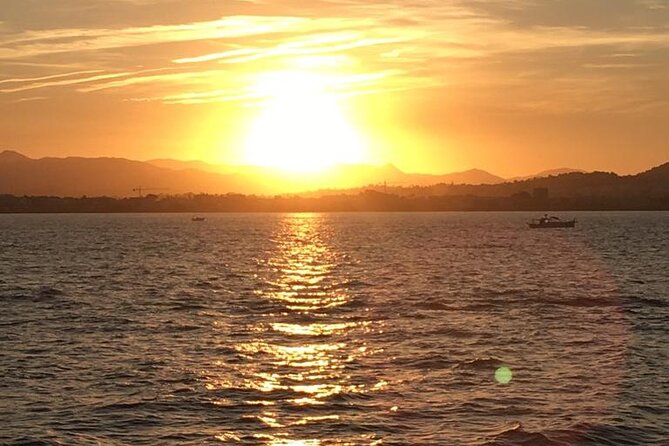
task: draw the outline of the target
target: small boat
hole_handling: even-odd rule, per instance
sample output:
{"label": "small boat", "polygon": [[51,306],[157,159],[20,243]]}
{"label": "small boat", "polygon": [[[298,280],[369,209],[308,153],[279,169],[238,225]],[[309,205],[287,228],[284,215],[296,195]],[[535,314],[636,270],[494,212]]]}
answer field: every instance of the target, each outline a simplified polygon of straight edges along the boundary
{"label": "small boat", "polygon": [[552,216],[545,215],[538,219],[534,219],[528,223],[528,226],[533,229],[546,228],[574,228],[576,223],[576,219],[568,220],[561,220],[560,218]]}
{"label": "small boat", "polygon": [[193,216],[191,220],[194,222],[202,222],[206,220],[205,217]]}

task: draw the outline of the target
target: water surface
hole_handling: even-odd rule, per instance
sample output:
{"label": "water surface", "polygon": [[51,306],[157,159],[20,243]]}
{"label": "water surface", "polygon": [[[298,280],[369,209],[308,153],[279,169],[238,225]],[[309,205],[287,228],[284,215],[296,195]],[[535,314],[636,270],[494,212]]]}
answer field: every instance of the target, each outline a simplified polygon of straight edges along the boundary
{"label": "water surface", "polygon": [[579,226],[573,230],[528,230],[524,223],[534,215],[521,213],[237,214],[209,215],[204,223],[192,222],[189,215],[0,215],[0,440],[9,444],[156,445],[246,444],[251,445],[666,445],[669,428],[669,329],[669,213],[575,213]]}

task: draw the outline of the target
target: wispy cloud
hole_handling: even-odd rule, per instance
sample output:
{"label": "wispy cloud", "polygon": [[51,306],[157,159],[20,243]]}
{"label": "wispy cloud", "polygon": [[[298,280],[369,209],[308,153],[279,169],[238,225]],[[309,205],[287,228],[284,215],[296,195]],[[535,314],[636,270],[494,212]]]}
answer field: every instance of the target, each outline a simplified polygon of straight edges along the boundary
{"label": "wispy cloud", "polygon": [[160,74],[150,74],[146,75],[141,73],[152,73],[157,70],[146,70],[148,71],[132,73],[123,79],[109,82],[98,83],[87,87],[79,88],[78,91],[87,93],[110,89],[121,88],[141,84],[157,84],[162,83],[181,84],[187,81],[198,80],[204,82],[210,81],[217,76],[220,76],[223,72],[214,70],[170,73]]}
{"label": "wispy cloud", "polygon": [[31,83],[19,87],[0,89],[0,93],[13,93],[49,87],[54,87],[72,85],[103,80],[122,76],[126,76],[132,73],[116,73],[112,74],[107,74],[81,78],[64,80]]}
{"label": "wispy cloud", "polygon": [[227,51],[186,58],[175,59],[174,62],[179,64],[217,61],[227,63],[239,63],[252,62],[266,58],[292,56],[315,55],[342,52],[370,46],[388,45],[415,40],[415,36],[408,35],[382,38],[368,38],[361,32],[339,32],[335,33],[311,35],[265,48],[252,47],[240,48]]}
{"label": "wispy cloud", "polygon": [[[239,89],[229,89],[225,90],[215,89],[194,91],[173,95],[134,98],[131,100],[143,102],[159,101],[171,104],[199,104],[221,102],[242,102],[250,105],[258,103],[267,99],[271,99],[276,92],[274,88],[263,88],[257,86],[263,84],[262,78],[259,82],[251,82]],[[318,87],[326,92],[340,94],[346,96],[350,95],[371,94],[380,92],[377,86],[381,80],[390,87],[385,91],[391,91],[390,86],[394,83],[391,79],[395,79],[407,88],[419,88],[418,82],[410,87],[404,79],[398,80],[405,74],[399,70],[388,70],[383,72],[359,73],[352,75],[318,76]],[[290,77],[292,73],[283,73],[285,77]]]}
{"label": "wispy cloud", "polygon": [[14,100],[12,103],[18,103],[31,102],[45,100],[49,99],[48,96],[36,96],[34,97],[25,97]]}
{"label": "wispy cloud", "polygon": [[[25,29],[11,23],[4,24],[0,37],[0,60],[7,64],[25,64],[8,78],[0,79],[1,93],[18,94],[32,90],[73,86],[78,93],[102,94],[111,90],[123,92],[127,98],[161,98],[168,103],[201,103],[207,101],[247,101],[253,73],[298,67],[335,73],[343,79],[371,76],[367,82],[347,82],[342,94],[369,94],[429,88],[464,91],[475,90],[490,92],[491,96],[478,98],[481,103],[498,101],[495,96],[511,82],[526,93],[509,107],[546,106],[560,100],[555,109],[583,106],[574,98],[587,95],[592,85],[633,84],[637,95],[652,96],[651,83],[636,82],[643,78],[656,79],[669,63],[658,51],[669,47],[669,11],[664,2],[653,0],[566,0],[562,2],[527,2],[523,0],[445,0],[440,2],[396,0],[373,2],[358,0],[316,0],[306,5],[298,0],[286,0],[279,5],[260,1],[230,3],[227,17],[182,22],[178,16],[169,17],[169,23],[154,23],[142,26],[85,26],[84,16],[78,26]],[[602,59],[611,54],[646,54],[651,60],[615,63]],[[159,8],[159,0],[127,0],[122,6],[131,12],[132,8]],[[546,83],[568,85],[569,93],[555,99],[545,88]],[[201,0],[191,0],[190,9],[203,13],[212,7]],[[55,60],[70,60],[72,69],[48,67]],[[612,102],[627,103],[624,95],[607,90]]]}
{"label": "wispy cloud", "polygon": [[159,25],[118,29],[59,29],[21,32],[4,39],[0,48],[0,59],[11,59],[65,52],[79,52],[157,44],[183,42],[210,39],[227,39],[281,32],[300,24],[304,19],[293,17],[261,17],[231,16],[212,21],[174,25]]}
{"label": "wispy cloud", "polygon": [[[119,73],[98,74],[100,75],[80,77],[72,79],[56,80],[50,80],[38,82],[30,82],[20,86],[12,88],[0,89],[0,92],[5,93],[14,93],[50,87],[58,87],[98,82],[116,78],[132,76],[137,74],[140,72],[117,72]],[[54,76],[50,78],[62,77],[63,76]]]}
{"label": "wispy cloud", "polygon": [[78,76],[86,74],[100,73],[103,70],[83,70],[85,71],[80,71],[65,73],[44,76],[28,78],[20,78],[0,79],[0,84],[15,83],[26,83],[38,81],[42,81],[61,78],[67,77]]}

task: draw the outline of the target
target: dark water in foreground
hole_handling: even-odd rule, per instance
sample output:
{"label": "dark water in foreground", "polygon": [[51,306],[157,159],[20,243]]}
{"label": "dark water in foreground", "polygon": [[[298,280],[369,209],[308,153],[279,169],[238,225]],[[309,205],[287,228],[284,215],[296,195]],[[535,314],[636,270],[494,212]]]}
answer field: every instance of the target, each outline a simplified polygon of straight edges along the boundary
{"label": "dark water in foreground", "polygon": [[528,230],[523,223],[532,216],[520,213],[440,214],[212,215],[203,223],[190,222],[190,215],[0,215],[0,443],[48,445],[144,445],[223,444],[276,445],[669,445],[669,213],[580,213],[576,230]]}

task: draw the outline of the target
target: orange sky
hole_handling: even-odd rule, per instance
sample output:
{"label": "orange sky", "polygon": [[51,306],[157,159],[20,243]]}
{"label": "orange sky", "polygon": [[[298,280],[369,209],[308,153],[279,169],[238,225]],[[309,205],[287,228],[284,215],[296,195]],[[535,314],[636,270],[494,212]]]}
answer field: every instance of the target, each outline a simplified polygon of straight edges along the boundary
{"label": "orange sky", "polygon": [[[225,163],[248,163],[249,134],[269,131],[257,124],[264,110],[296,85],[273,82],[287,75],[319,80],[316,95],[336,99],[338,113],[317,100],[313,114],[287,100],[274,116],[291,115],[322,132],[325,150],[333,151],[346,124],[364,150],[363,162],[394,163],[403,170],[441,173],[478,167],[506,177],[559,167],[637,172],[669,160],[669,5],[663,0],[472,0],[402,0],[371,2],[364,0],[296,1],[131,0],[0,1],[0,149],[14,149],[31,156],[117,156],[138,159],[164,158],[195,159]],[[271,150],[286,150],[289,138]],[[341,120],[339,127],[328,127],[327,122]]]}

